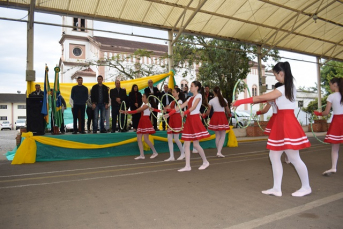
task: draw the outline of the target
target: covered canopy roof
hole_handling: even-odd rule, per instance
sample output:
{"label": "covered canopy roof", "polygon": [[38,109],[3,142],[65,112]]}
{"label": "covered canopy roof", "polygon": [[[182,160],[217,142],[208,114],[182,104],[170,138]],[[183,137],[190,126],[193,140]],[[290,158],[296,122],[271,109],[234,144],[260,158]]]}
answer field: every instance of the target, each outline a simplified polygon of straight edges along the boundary
{"label": "covered canopy roof", "polygon": [[[217,38],[238,41],[260,45],[267,48],[277,48],[336,60],[343,61],[343,0],[35,0],[35,11],[82,17],[101,21],[116,22],[149,27],[172,30],[176,33],[181,32],[190,33]],[[0,0],[0,6],[5,6],[29,9],[31,0]]]}

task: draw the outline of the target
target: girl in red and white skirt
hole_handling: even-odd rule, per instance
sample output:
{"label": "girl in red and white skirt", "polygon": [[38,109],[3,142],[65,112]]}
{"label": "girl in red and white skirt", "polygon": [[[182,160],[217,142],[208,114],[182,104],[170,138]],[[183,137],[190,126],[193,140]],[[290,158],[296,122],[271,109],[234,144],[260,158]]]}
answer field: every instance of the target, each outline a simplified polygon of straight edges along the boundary
{"label": "girl in red and white skirt", "polygon": [[226,110],[227,115],[231,117],[231,112],[228,106],[227,100],[223,98],[219,87],[217,85],[213,90],[214,94],[214,98],[210,100],[208,109],[206,113],[204,115],[205,117],[209,115],[212,107],[213,109],[213,114],[210,120],[209,124],[208,129],[215,131],[216,141],[217,153],[217,157],[221,157],[224,158],[225,156],[221,153],[225,139],[226,131],[227,130],[231,129],[230,128],[225,112]]}
{"label": "girl in red and white skirt", "polygon": [[143,94],[142,99],[143,103],[141,107],[137,109],[132,111],[128,111],[120,110],[120,113],[125,114],[135,114],[141,112],[141,118],[140,118],[136,133],[137,133],[137,140],[140,152],[140,156],[139,156],[134,159],[138,160],[141,159],[145,159],[143,148],[143,145],[142,138],[144,135],[144,141],[146,142],[153,152],[152,156],[150,158],[152,159],[158,156],[158,154],[155,149],[153,144],[150,142],[149,138],[149,134],[153,134],[155,133],[155,129],[153,127],[151,123],[150,116],[150,105],[147,98],[146,94]]}
{"label": "girl in red and white skirt", "polygon": [[320,116],[325,116],[329,114],[332,106],[333,110],[333,118],[331,123],[324,141],[325,142],[332,144],[331,156],[332,162],[332,167],[328,170],[323,173],[323,175],[328,176],[337,171],[337,165],[339,149],[340,146],[343,142],[343,83],[343,78],[334,78],[329,82],[330,85],[330,89],[333,93],[328,96],[326,108],[324,112],[314,111],[315,115]]}
{"label": "girl in red and white skirt", "polygon": [[[185,153],[186,163],[185,167],[177,171],[182,172],[187,171],[191,171],[190,160],[190,144],[193,140],[193,147],[197,150],[203,161],[203,164],[199,168],[199,170],[204,170],[210,165],[206,158],[204,151],[200,145],[199,140],[201,139],[211,137],[206,129],[202,124],[200,117],[200,109],[202,102],[201,83],[197,81],[192,81],[190,91],[194,94],[187,101],[180,106],[181,109],[187,106],[189,108],[181,116],[187,116],[182,133],[182,138],[181,138],[184,142]],[[165,115],[165,118],[171,117],[171,116],[180,109],[177,107],[169,113]]]}
{"label": "girl in red and white skirt", "polygon": [[294,114],[294,110],[296,106],[296,88],[293,82],[293,77],[290,66],[288,62],[278,62],[273,69],[273,73],[278,81],[284,84],[275,90],[266,94],[246,99],[238,100],[232,105],[236,107],[242,104],[253,103],[259,103],[265,101],[275,100],[278,110],[278,114],[275,119],[267,143],[267,147],[270,151],[269,155],[272,165],[274,184],[273,188],[261,192],[267,195],[282,196],[281,185],[283,173],[283,169],[281,161],[281,156],[284,151],[287,155],[289,160],[294,166],[300,178],[302,187],[291,195],[297,197],[309,195],[312,191],[310,186],[307,167],[301,159],[299,154],[299,150],[310,146],[308,139]]}
{"label": "girl in red and white skirt", "polygon": [[[173,161],[175,160],[174,155],[174,151],[173,138],[179,149],[181,154],[179,158],[176,160],[183,160],[185,157],[184,150],[181,143],[179,137],[180,132],[181,134],[182,122],[182,118],[179,110],[175,114],[169,117],[167,133],[168,135],[168,144],[170,153],[170,157],[164,161]],[[176,105],[175,101],[171,102],[170,105],[169,105],[165,107],[165,111],[171,111],[182,104],[184,100],[184,95],[180,89],[176,88],[172,90],[172,94],[175,99],[178,103],[180,105]]]}

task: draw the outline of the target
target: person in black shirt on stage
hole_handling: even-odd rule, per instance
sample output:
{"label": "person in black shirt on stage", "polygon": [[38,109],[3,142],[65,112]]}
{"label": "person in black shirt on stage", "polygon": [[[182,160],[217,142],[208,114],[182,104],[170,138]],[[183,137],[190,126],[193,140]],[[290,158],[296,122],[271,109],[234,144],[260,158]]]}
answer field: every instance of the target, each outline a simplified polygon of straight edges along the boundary
{"label": "person in black shirt on stage", "polygon": [[35,87],[36,90],[29,95],[29,97],[44,97],[44,93],[45,92],[41,91],[41,88],[39,84],[36,84]]}
{"label": "person in black shirt on stage", "polygon": [[[121,115],[121,120],[119,120],[119,113],[120,107],[123,101],[126,102],[127,97],[126,92],[126,90],[120,87],[120,80],[116,80],[115,83],[116,88],[110,90],[110,94],[112,111],[112,131],[110,132],[114,133],[116,129],[117,118],[118,120],[118,131],[121,132],[125,132],[126,130],[126,123],[124,123],[124,115]],[[124,128],[121,130],[120,127]]]}
{"label": "person in black shirt on stage", "polygon": [[102,133],[106,133],[105,126],[104,128],[105,113],[105,109],[108,109],[109,99],[109,94],[108,90],[109,88],[105,85],[102,84],[103,80],[103,78],[100,74],[97,78],[98,84],[94,85],[91,90],[91,94],[92,108],[94,111],[93,129],[93,133],[97,133],[98,128],[99,110],[100,112],[100,132]]}
{"label": "person in black shirt on stage", "polygon": [[[161,94],[157,87],[155,87],[153,86],[153,82],[154,81],[150,80],[148,82],[148,87],[144,89],[144,93],[149,97],[151,95],[153,95],[157,97],[158,99],[161,95]],[[157,112],[151,112],[155,114],[153,115],[149,116],[151,117],[152,116],[152,123],[155,130],[156,131],[158,131],[157,124],[157,119],[156,120],[155,116],[157,117]],[[158,109],[158,100],[157,102],[155,98],[150,97],[149,102],[150,103],[152,108]]]}
{"label": "person in black shirt on stage", "polygon": [[[138,90],[138,86],[135,84],[133,84],[131,92],[129,94],[129,102],[130,110],[132,111],[138,109],[142,104],[142,95]],[[136,114],[132,114],[132,125],[135,132],[137,131],[138,124],[141,116],[141,113],[134,113]]]}
{"label": "person in black shirt on stage", "polygon": [[81,127],[80,128],[81,132],[80,133],[84,134],[85,132],[84,128],[85,122],[85,112],[86,102],[88,98],[88,88],[81,84],[84,82],[82,77],[78,77],[77,80],[78,85],[74,86],[73,87],[71,91],[71,98],[73,101],[73,134],[77,134],[77,124],[78,114],[80,110],[80,123]]}

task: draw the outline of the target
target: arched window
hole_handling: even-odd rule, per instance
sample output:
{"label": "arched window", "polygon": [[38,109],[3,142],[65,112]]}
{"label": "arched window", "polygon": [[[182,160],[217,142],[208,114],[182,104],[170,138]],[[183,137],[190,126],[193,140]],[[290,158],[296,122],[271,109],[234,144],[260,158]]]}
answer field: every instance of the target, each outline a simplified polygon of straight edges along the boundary
{"label": "arched window", "polygon": [[252,87],[252,96],[257,96],[257,87],[258,86],[254,85]]}

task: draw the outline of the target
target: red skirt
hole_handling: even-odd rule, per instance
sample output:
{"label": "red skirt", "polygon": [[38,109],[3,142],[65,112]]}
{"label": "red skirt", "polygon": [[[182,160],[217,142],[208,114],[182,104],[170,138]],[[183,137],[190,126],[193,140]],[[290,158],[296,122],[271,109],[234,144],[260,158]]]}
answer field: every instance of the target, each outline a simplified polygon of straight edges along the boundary
{"label": "red skirt", "polygon": [[339,144],[343,143],[343,115],[334,115],[326,136],[324,142],[330,143],[333,144]]}
{"label": "red skirt", "polygon": [[275,118],[277,114],[278,113],[274,114],[274,112],[270,119],[264,131],[264,134],[269,135],[274,122]]}
{"label": "red skirt", "polygon": [[155,132],[155,130],[152,125],[150,118],[150,116],[141,116],[138,126],[137,131],[136,133],[139,134],[154,134]]}
{"label": "red skirt", "polygon": [[184,125],[184,128],[182,132],[182,136],[181,139],[187,141],[194,141],[210,137],[210,135],[203,125],[201,121],[199,113],[194,115],[187,115],[186,121]]}
{"label": "red skirt", "polygon": [[294,114],[294,109],[289,109],[287,110],[278,110],[278,113],[274,120],[274,124],[272,127],[268,140],[267,145],[267,149],[278,151],[281,151],[289,149],[298,150],[310,147],[310,143],[302,128],[299,123]]}
{"label": "red skirt", "polygon": [[181,132],[182,126],[182,119],[180,114],[179,113],[175,113],[175,114],[170,117],[169,116],[169,120],[168,125],[172,128],[171,130],[168,126],[167,133],[168,134],[175,134],[173,133],[177,134]]}
{"label": "red skirt", "polygon": [[208,128],[209,129],[215,131],[229,130],[230,128],[228,121],[225,115],[225,112],[214,112],[210,120],[210,122]]}

